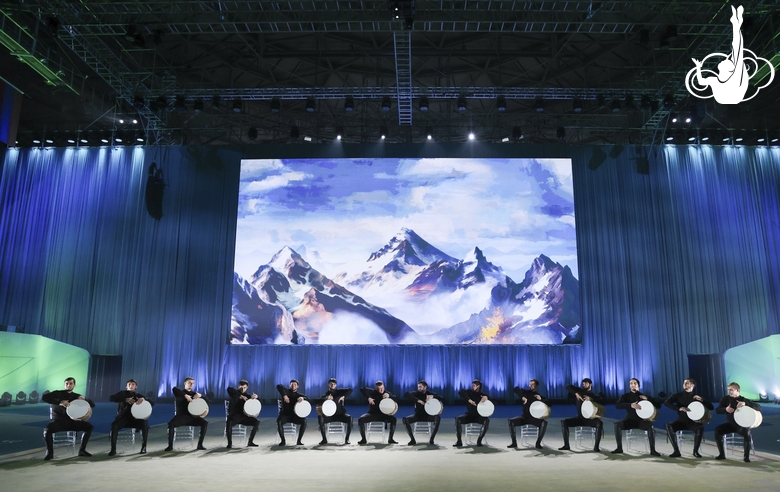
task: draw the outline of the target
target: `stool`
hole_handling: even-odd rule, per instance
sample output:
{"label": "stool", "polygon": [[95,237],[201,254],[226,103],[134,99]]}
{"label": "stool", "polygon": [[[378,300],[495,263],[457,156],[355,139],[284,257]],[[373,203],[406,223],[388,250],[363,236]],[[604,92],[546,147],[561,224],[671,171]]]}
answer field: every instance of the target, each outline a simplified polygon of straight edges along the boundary
{"label": "stool", "polygon": [[649,452],[649,440],[647,432],[643,430],[639,429],[631,429],[624,431],[627,445],[627,449],[631,449],[632,442],[641,441],[644,443],[644,449],[645,453]]}
{"label": "stool", "polygon": [[[243,446],[247,437],[247,427],[241,424],[237,424],[232,427],[232,438],[235,442],[235,438],[239,438]],[[225,419],[226,423],[225,428],[223,432],[223,446],[226,442],[227,422],[229,414],[229,407],[230,401],[225,399],[224,403],[225,411]]]}
{"label": "stool", "polygon": [[385,428],[386,430],[385,422],[381,421],[370,422],[366,423],[366,440],[368,441],[372,433],[376,434],[379,433],[381,434],[381,442],[384,443],[385,441]]}
{"label": "stool", "polygon": [[412,427],[412,431],[413,435],[416,434],[426,434],[430,436],[433,430],[433,422],[414,422]]}
{"label": "stool", "polygon": [[345,441],[346,439],[347,424],[342,422],[330,422],[325,424],[326,426],[326,435],[328,436],[328,440],[330,443],[330,435],[337,435]]}
{"label": "stool", "polygon": [[579,447],[583,447],[582,442],[583,439],[589,439],[593,440],[595,446],[597,428],[593,427],[581,426],[575,426],[574,429],[574,438],[575,444]]}
{"label": "stool", "polygon": [[131,442],[131,450],[135,452],[135,446],[136,428],[124,428],[118,430],[117,437],[117,443],[122,442]]}
{"label": "stool", "polygon": [[[519,442],[521,446],[535,446],[536,441],[539,435],[539,428],[535,426],[531,425],[522,425],[520,428],[520,433]],[[533,438],[533,442],[529,444],[528,440]]]}
{"label": "stool", "polygon": [[[726,454],[727,456],[730,450],[732,453],[737,449],[744,449],[744,438],[740,434],[736,433],[730,433],[723,436],[723,441]],[[750,450],[755,457],[755,450],[753,442],[752,433],[750,439]]]}
{"label": "stool", "polygon": [[[469,444],[474,444],[475,442],[474,438],[478,439],[482,429],[482,424],[476,423],[469,423],[465,425],[465,430],[466,442]],[[483,442],[487,443],[486,437]]]}

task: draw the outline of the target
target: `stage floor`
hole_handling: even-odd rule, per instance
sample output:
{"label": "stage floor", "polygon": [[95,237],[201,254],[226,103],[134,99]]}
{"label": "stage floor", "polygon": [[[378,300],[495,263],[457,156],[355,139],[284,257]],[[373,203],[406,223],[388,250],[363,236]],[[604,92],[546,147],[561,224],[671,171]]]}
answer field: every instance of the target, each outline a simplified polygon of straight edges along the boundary
{"label": "stage floor", "polygon": [[[611,419],[605,419],[605,436],[600,454],[575,446],[573,451],[557,451],[562,442],[558,418],[551,420],[542,451],[531,448],[508,449],[509,435],[505,417],[492,418],[486,446],[455,448],[454,418],[444,417],[435,445],[407,446],[408,436],[400,422],[396,434],[397,445],[374,443],[363,446],[355,444],[360,438],[356,424],[349,445],[318,445],[320,438],[315,419],[310,419],[303,446],[279,446],[273,417],[263,417],[256,441],[260,446],[256,448],[239,447],[231,450],[223,448],[224,417],[209,418],[210,425],[205,443],[207,451],[195,451],[189,441],[176,443],[174,452],[164,453],[166,430],[164,423],[151,428],[147,455],[138,454],[140,441],[133,452],[129,443],[119,443],[117,457],[108,457],[109,443],[106,433],[95,432],[88,446],[91,458],[76,457],[71,448],[55,448],[55,460],[45,463],[41,430],[46,421],[32,409],[0,412],[2,439],[0,459],[0,483],[12,489],[43,490],[60,483],[81,491],[106,490],[118,487],[141,487],[144,491],[188,487],[210,490],[220,487],[253,486],[310,487],[319,491],[366,489],[370,491],[443,491],[506,488],[530,487],[534,490],[624,490],[628,487],[663,487],[672,484],[694,490],[777,489],[780,456],[765,450],[756,442],[756,454],[751,463],[744,463],[739,452],[730,455],[727,461],[714,461],[717,450],[708,431],[700,459],[692,458],[690,442],[683,444],[683,458],[668,458],[671,448],[664,431],[657,431],[658,450],[663,457],[649,457],[641,444],[622,455],[609,454],[615,445]],[[764,412],[764,423],[754,434],[775,439],[780,417],[776,412]],[[8,453],[11,440],[24,439],[25,449]],[[575,408],[559,407],[564,417]],[[588,448],[593,447],[590,439],[581,443]],[[426,436],[420,435],[417,442],[427,442]],[[397,417],[405,415],[403,407]]]}

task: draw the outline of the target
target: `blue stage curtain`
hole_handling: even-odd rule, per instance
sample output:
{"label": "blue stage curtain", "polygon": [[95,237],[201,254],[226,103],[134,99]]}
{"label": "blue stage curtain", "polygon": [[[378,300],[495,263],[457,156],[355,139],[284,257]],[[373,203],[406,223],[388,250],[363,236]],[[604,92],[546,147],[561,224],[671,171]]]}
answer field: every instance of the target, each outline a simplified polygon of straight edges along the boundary
{"label": "blue stage curtain", "polygon": [[[410,390],[421,377],[450,400],[476,376],[491,396],[513,402],[512,387],[537,377],[548,396],[565,398],[565,385],[587,376],[611,398],[626,390],[629,377],[638,377],[646,393],[677,390],[688,373],[688,353],[719,353],[733,346],[780,332],[780,148],[709,147],[660,147],[646,149],[651,175],[637,174],[633,151],[607,147],[556,147],[504,146],[525,156],[572,156],[573,162],[584,338],[581,346],[550,347],[472,346],[233,346],[227,345],[240,151],[213,147],[62,149],[8,149],[0,183],[0,324],[24,326],[26,330],[85,348],[93,354],[123,354],[123,378],[135,377],[144,393],[152,388],[164,397],[188,375],[197,378],[196,389],[221,395],[242,377],[264,398],[275,398],[274,385],[297,378],[307,394],[321,395],[328,377],[336,376],[343,386],[361,387],[382,378],[395,394]],[[163,166],[166,182],[163,219],[157,222],[144,209],[145,172],[152,159]],[[586,167],[593,152],[609,156],[595,171]]]}

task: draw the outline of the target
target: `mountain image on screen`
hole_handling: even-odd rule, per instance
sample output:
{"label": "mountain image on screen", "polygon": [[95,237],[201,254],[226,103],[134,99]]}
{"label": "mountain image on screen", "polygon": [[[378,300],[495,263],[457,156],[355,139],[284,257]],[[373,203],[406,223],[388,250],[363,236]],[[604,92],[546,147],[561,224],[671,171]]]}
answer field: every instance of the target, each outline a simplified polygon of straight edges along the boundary
{"label": "mountain image on screen", "polygon": [[567,266],[562,266],[541,254],[533,261],[522,282],[516,283],[488,260],[477,246],[462,259],[455,258],[436,248],[410,229],[403,229],[384,246],[368,255],[368,259],[357,267],[357,271],[340,272],[330,279],[310,266],[303,257],[286,245],[266,264],[260,265],[249,280],[234,273],[230,342],[236,344],[559,344],[580,343],[579,283]]}

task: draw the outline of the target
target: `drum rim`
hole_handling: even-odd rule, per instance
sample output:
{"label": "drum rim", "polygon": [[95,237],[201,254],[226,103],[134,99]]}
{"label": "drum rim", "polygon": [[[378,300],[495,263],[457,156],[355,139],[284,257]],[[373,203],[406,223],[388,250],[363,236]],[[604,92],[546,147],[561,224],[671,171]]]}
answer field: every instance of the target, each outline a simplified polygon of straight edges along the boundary
{"label": "drum rim", "polygon": [[148,408],[148,413],[150,414],[146,417],[151,416],[152,410],[153,408],[151,404],[148,400],[145,400],[139,404],[137,403],[132,404],[130,413],[136,418],[140,418],[142,417],[137,417],[133,414],[133,410],[137,408]]}

